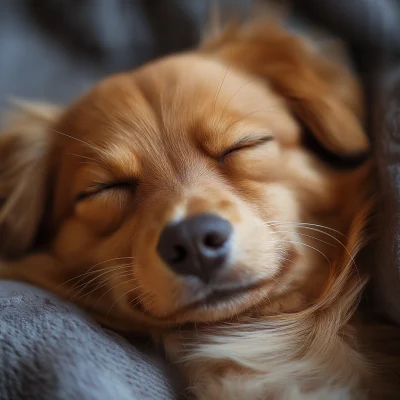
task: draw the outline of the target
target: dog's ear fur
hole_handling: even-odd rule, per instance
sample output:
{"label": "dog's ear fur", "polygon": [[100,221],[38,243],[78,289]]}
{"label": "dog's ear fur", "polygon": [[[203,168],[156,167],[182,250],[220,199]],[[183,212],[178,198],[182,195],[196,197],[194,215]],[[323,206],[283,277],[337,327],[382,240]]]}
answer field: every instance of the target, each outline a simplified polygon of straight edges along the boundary
{"label": "dog's ear fur", "polygon": [[361,88],[356,79],[347,67],[341,62],[333,62],[312,42],[296,36],[283,29],[274,21],[269,22],[264,20],[262,24],[252,24],[247,28],[238,29],[232,26],[219,36],[203,45],[203,52],[221,57],[232,67],[262,78],[278,93],[284,97],[294,114],[326,151],[345,159],[358,158],[369,151],[369,141],[362,128],[363,114],[363,98]]}
{"label": "dog's ear fur", "polygon": [[24,104],[20,103],[17,110],[12,115],[4,131],[0,132],[0,256],[5,257],[16,257],[21,255],[30,248],[36,236],[37,232],[44,209],[46,194],[45,187],[48,174],[48,165],[51,142],[51,133],[48,129],[61,112],[59,108],[43,104]]}

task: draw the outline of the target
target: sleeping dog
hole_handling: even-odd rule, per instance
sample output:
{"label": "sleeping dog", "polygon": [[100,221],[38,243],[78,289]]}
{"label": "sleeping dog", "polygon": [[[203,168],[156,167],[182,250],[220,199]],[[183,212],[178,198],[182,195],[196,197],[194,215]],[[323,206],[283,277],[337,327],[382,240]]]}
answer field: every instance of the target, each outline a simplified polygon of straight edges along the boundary
{"label": "sleeping dog", "polygon": [[179,363],[193,395],[199,399],[327,399],[396,398],[399,388],[386,379],[392,361],[365,344],[372,331],[357,314],[357,303],[367,278],[366,269],[354,259],[367,239],[365,230],[373,204],[373,164],[368,158],[369,142],[363,128],[363,94],[356,77],[341,56],[275,22],[267,20],[229,29],[192,51],[163,58],[136,69],[104,79],[66,109],[44,104],[23,104],[0,138],[0,248],[4,259],[0,271],[0,277],[28,281],[78,303],[102,323],[116,330],[144,332],[163,345],[170,360]]}

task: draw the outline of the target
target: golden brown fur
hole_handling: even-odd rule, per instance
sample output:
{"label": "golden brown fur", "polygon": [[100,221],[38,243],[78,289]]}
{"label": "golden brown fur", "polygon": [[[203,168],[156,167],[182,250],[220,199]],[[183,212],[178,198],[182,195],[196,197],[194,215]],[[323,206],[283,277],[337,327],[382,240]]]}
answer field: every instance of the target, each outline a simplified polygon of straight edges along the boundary
{"label": "golden brown fur", "polygon": [[[370,162],[342,171],[323,161],[302,144],[305,128],[309,130],[323,148],[345,159],[368,152],[368,141],[363,131],[363,100],[356,78],[341,64],[325,58],[316,48],[275,25],[266,23],[230,31],[194,52],[172,56],[105,80],[64,111],[38,108],[24,110],[23,119],[12,125],[0,138],[0,194],[3,198],[0,216],[1,252],[17,260],[2,263],[0,276],[32,282],[73,300],[90,311],[99,321],[117,330],[147,332],[163,342],[170,359],[181,363],[193,393],[200,399],[327,399],[390,398],[396,390],[379,380],[371,354],[358,345],[360,332],[352,320],[365,279],[365,270],[356,267],[354,257],[365,240],[364,230],[372,204]],[[214,213],[230,221],[235,231],[231,267],[216,281],[206,287],[195,280],[179,277],[162,262],[155,249],[161,231],[168,223],[204,212]],[[238,289],[229,299],[209,306],[201,302],[214,290]],[[244,148],[227,154],[238,143]],[[104,189],[110,183],[119,185]]]}

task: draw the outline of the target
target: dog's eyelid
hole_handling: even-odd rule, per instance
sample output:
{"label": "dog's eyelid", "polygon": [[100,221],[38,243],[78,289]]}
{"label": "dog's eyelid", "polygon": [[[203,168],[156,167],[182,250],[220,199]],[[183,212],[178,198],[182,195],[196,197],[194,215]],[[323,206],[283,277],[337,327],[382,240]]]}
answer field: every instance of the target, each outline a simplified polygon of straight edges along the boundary
{"label": "dog's eyelid", "polygon": [[77,195],[76,200],[77,202],[81,201],[96,195],[104,191],[109,190],[116,190],[120,189],[125,190],[135,191],[139,183],[137,180],[120,180],[122,181],[104,182],[94,183],[86,188],[86,189]]}
{"label": "dog's eyelid", "polygon": [[264,143],[273,140],[273,136],[271,135],[262,135],[258,136],[247,136],[241,139],[234,144],[231,148],[232,149],[243,147],[256,145]]}
{"label": "dog's eyelid", "polygon": [[239,140],[228,149],[225,152],[224,150],[223,154],[218,158],[223,161],[223,159],[231,153],[247,148],[254,147],[261,145],[274,139],[275,138],[271,135],[261,135],[256,137],[252,136],[248,136],[243,138]]}

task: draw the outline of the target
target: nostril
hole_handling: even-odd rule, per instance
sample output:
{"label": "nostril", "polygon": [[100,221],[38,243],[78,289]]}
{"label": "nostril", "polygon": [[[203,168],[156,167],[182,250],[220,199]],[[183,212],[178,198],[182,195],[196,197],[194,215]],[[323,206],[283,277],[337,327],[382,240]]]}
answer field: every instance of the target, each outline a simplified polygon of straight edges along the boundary
{"label": "nostril", "polygon": [[173,251],[168,261],[170,262],[177,263],[184,261],[186,258],[188,253],[184,246],[179,245],[175,245],[174,247],[173,245]]}
{"label": "nostril", "polygon": [[219,232],[211,232],[206,235],[203,240],[203,244],[207,247],[209,248],[216,249],[220,248],[227,240],[227,236]]}

